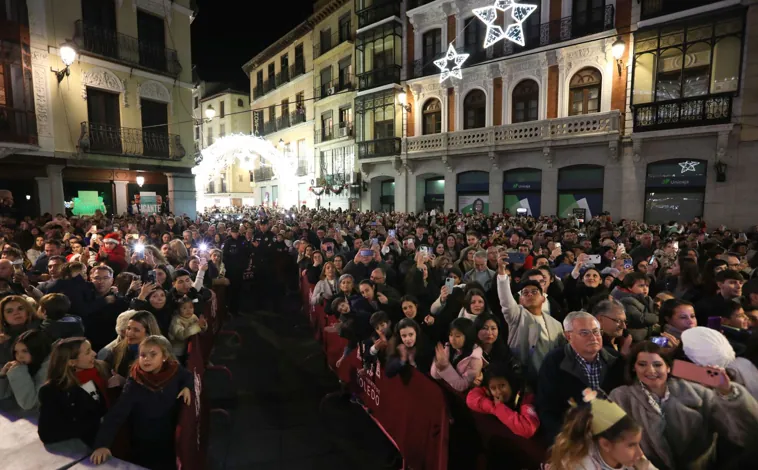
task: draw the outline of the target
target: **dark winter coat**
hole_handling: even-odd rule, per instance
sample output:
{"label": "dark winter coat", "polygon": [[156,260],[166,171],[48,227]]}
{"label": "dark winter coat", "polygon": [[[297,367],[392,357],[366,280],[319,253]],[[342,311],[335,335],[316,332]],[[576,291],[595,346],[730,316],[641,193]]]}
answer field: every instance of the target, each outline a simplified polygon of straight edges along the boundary
{"label": "dark winter coat", "polygon": [[40,410],[38,426],[38,433],[42,443],[49,444],[75,438],[82,439],[87,445],[92,446],[99,428],[101,419],[106,414],[106,406],[103,397],[98,401],[93,399],[82,387],[76,386],[66,390],[62,390],[56,385],[48,383],[40,388],[39,394]]}

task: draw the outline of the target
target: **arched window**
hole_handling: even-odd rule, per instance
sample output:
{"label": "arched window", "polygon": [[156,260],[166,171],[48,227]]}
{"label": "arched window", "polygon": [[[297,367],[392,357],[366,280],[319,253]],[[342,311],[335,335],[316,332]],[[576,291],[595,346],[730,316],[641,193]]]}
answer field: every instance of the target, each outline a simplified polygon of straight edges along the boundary
{"label": "arched window", "polygon": [[241,98],[237,100],[238,107],[243,107],[244,105],[243,98],[242,100]]}
{"label": "arched window", "polygon": [[518,123],[538,120],[539,85],[533,80],[524,80],[517,85],[513,91],[512,102],[512,123]]}
{"label": "arched window", "polygon": [[442,130],[441,125],[441,119],[442,115],[441,110],[441,102],[437,99],[430,99],[424,104],[423,111],[423,135],[441,133]]}
{"label": "arched window", "polygon": [[571,78],[569,86],[570,90],[569,99],[569,115],[581,115],[600,111],[600,102],[601,84],[602,78],[600,72],[594,68],[589,67],[580,70]]}
{"label": "arched window", "polygon": [[482,90],[473,90],[468,93],[464,99],[464,129],[472,129],[485,127],[486,106],[486,96]]}

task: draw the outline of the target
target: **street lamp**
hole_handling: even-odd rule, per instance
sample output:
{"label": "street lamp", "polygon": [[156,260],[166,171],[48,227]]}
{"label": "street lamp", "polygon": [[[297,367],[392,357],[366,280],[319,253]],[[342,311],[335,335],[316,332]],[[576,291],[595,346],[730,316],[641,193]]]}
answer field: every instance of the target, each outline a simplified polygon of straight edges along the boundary
{"label": "street lamp", "polygon": [[139,187],[142,187],[145,181],[145,178],[142,176],[137,176],[136,179],[136,181]]}
{"label": "street lamp", "polygon": [[622,74],[622,59],[625,49],[625,42],[619,36],[616,41],[612,45],[612,55],[616,60],[618,71],[619,76],[623,75]]}
{"label": "street lamp", "polygon": [[214,108],[210,105],[206,108],[205,112],[205,116],[208,120],[212,120],[216,115],[216,112]]}
{"label": "street lamp", "polygon": [[67,42],[62,44],[59,50],[61,60],[65,66],[64,70],[56,71],[51,69],[56,75],[58,83],[62,82],[63,78],[70,75],[70,67],[76,59],[76,49],[72,43]]}

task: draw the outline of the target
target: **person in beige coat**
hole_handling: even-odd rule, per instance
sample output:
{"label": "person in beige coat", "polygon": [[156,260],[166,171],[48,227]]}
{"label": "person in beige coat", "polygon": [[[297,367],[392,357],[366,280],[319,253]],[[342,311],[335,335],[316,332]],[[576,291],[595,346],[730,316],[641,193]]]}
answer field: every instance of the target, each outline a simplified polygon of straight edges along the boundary
{"label": "person in beige coat", "polygon": [[641,342],[633,348],[628,358],[628,373],[630,385],[617,388],[610,393],[610,398],[619,405],[643,427],[643,437],[641,445],[644,453],[656,467],[662,470],[702,470],[718,468],[723,462],[716,462],[716,442],[719,435],[737,446],[744,446],[747,439],[758,432],[758,404],[743,386],[731,382],[726,372],[722,369],[719,388],[711,389],[696,383],[672,377],[671,368],[660,347],[651,342]]}

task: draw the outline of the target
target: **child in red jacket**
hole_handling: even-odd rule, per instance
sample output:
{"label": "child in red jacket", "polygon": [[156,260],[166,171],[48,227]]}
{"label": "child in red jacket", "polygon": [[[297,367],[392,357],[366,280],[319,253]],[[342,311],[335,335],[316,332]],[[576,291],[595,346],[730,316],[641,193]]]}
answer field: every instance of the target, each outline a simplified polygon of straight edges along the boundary
{"label": "child in red jacket", "polygon": [[116,231],[105,236],[103,243],[97,257],[97,262],[103,262],[110,266],[114,271],[115,275],[126,269],[128,265],[126,258],[126,252],[124,246],[121,245],[121,237]]}
{"label": "child in red jacket", "polygon": [[539,419],[533,404],[535,396],[531,393],[526,393],[519,398],[519,391],[521,387],[521,381],[516,372],[510,370],[507,366],[495,363],[485,369],[482,386],[474,388],[468,393],[466,401],[469,408],[476,412],[494,415],[516,435],[526,438],[531,438],[539,428]]}

